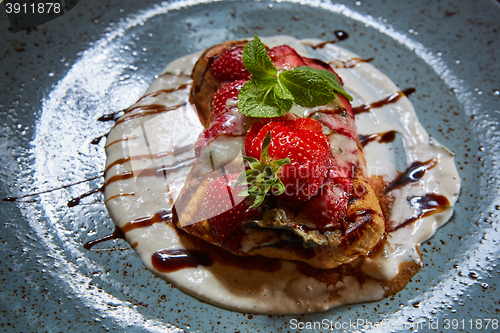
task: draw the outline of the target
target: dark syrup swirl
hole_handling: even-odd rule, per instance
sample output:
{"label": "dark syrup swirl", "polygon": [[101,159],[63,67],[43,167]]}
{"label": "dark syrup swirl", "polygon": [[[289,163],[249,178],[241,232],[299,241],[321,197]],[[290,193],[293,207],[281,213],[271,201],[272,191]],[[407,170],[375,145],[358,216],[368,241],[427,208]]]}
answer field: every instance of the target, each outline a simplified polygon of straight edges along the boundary
{"label": "dark syrup swirl", "polygon": [[312,46],[313,49],[323,48],[324,46],[328,44],[332,44],[345,40],[349,37],[348,33],[342,30],[336,30],[335,29],[334,34],[336,37],[336,39],[328,41],[323,42],[316,45]]}
{"label": "dark syrup swirl", "polygon": [[82,199],[96,193],[105,191],[104,190],[104,186],[100,187],[101,188],[91,190],[79,196],[68,201],[67,206],[69,207],[73,207],[78,205]]}
{"label": "dark syrup swirl", "polygon": [[411,217],[402,223],[396,226],[393,230],[399,229],[414,222],[419,219],[435,214],[443,212],[450,206],[450,202],[448,200],[445,196],[433,193],[429,193],[422,196],[414,196],[408,199],[411,206],[416,208],[418,212],[416,216]]}
{"label": "dark syrup swirl", "polygon": [[115,227],[115,229],[113,233],[109,235],[107,235],[98,239],[89,241],[87,242],[83,245],[84,249],[89,250],[94,246],[100,243],[112,240],[119,239],[125,239],[125,236],[121,229],[117,227]]}
{"label": "dark syrup swirl", "polygon": [[386,193],[387,193],[397,188],[404,186],[409,183],[418,181],[423,177],[427,170],[431,169],[437,165],[437,160],[433,158],[424,162],[418,161],[413,162],[411,165],[392,182],[387,186]]}
{"label": "dark syrup swirl", "polygon": [[363,147],[370,142],[377,140],[380,143],[389,143],[394,141],[396,137],[396,131],[389,131],[387,132],[370,134],[368,135],[359,135],[360,142]]}
{"label": "dark syrup swirl", "polygon": [[353,58],[346,61],[336,60],[330,61],[328,64],[333,66],[335,69],[344,68],[352,68],[356,66],[356,65],[360,63],[369,62],[373,61],[373,57],[365,59],[361,58]]}
{"label": "dark syrup swirl", "polygon": [[205,266],[210,266],[213,264],[213,260],[208,253],[198,250],[173,249],[171,250],[162,250],[154,253],[151,258],[153,265],[158,271],[167,273],[177,271],[186,268],[194,268],[200,265]]}
{"label": "dark syrup swirl", "polygon": [[32,201],[27,201],[23,199],[41,195],[42,194],[50,193],[59,190],[64,189],[80,184],[101,178],[104,176],[100,175],[94,177],[73,183],[54,188],[49,189],[44,191],[37,192],[24,195],[15,197],[7,197],[2,199],[2,201],[7,202],[34,202]]}
{"label": "dark syrup swirl", "polygon": [[168,223],[172,222],[172,210],[163,210],[153,214],[155,215],[139,218],[125,224],[121,229],[122,232],[125,233],[135,229],[146,227],[150,226],[156,223]]}
{"label": "dark syrup swirl", "polygon": [[366,104],[364,104],[357,107],[353,108],[354,114],[358,114],[368,112],[373,108],[379,108],[389,104],[397,102],[401,97],[405,96],[409,96],[415,92],[417,90],[414,88],[409,88],[402,91],[398,91],[384,99],[372,103]]}

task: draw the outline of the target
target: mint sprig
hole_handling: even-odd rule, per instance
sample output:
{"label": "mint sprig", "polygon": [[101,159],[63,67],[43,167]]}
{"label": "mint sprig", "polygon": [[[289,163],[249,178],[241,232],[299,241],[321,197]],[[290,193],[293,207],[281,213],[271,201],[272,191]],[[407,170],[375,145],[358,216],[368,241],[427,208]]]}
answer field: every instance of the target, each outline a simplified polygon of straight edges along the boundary
{"label": "mint sprig", "polygon": [[247,116],[254,117],[263,117],[267,118],[283,116],[289,111],[294,103],[307,107],[313,107],[327,104],[335,98],[335,94],[342,94],[351,101],[352,97],[346,93],[335,74],[327,70],[310,68],[312,67],[302,66],[289,70],[278,71],[268,54],[264,45],[255,34],[255,38],[247,43],[243,51],[243,63],[252,76],[250,80],[244,84],[238,96],[238,109]]}
{"label": "mint sprig", "polygon": [[264,45],[255,34],[255,39],[247,43],[244,48],[243,53],[243,64],[252,75],[255,78],[261,79],[265,79],[269,77],[273,79],[278,72],[267,52]]}
{"label": "mint sprig", "polygon": [[280,168],[287,164],[291,164],[291,160],[287,157],[287,158],[274,161],[270,161],[268,151],[271,140],[271,133],[268,132],[263,142],[260,160],[252,157],[244,157],[242,158],[248,162],[250,169],[240,174],[237,181],[237,185],[249,186],[237,195],[240,196],[248,197],[253,200],[253,202],[249,209],[259,206],[264,200],[267,193],[273,188],[274,194],[278,195],[284,193],[285,189],[284,185],[277,175]]}

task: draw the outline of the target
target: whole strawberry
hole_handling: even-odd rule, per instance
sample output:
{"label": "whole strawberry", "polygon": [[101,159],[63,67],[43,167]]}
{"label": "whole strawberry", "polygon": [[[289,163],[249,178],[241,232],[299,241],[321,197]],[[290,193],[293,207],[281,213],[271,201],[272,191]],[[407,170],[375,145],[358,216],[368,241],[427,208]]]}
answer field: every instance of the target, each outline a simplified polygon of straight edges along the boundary
{"label": "whole strawberry", "polygon": [[[258,165],[254,160],[260,159],[260,163],[272,165],[278,162],[288,159],[290,163],[283,163],[280,168],[271,167],[275,172],[282,184],[278,185],[278,195],[282,198],[296,202],[304,201],[315,195],[323,184],[327,174],[327,165],[330,154],[330,148],[328,139],[322,132],[322,126],[318,121],[311,119],[299,119],[282,121],[268,120],[252,124],[245,139],[245,149],[249,163],[252,169]],[[270,135],[270,141],[267,145],[265,139]],[[268,155],[268,161],[264,161],[264,155]],[[265,166],[258,166],[265,171]],[[252,185],[252,179],[247,182]]]}
{"label": "whole strawberry", "polygon": [[225,51],[213,60],[211,67],[212,73],[215,77],[222,81],[231,81],[250,78],[250,74],[243,64],[243,47],[234,47]]}

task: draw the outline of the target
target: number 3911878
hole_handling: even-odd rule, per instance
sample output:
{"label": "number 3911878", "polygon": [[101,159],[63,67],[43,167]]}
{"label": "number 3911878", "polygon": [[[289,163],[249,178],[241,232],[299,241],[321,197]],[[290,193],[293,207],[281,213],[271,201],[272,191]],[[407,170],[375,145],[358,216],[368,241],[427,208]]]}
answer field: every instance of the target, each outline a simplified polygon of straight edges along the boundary
{"label": "number 3911878", "polygon": [[6,3],[6,13],[9,14],[13,13],[16,14],[46,14],[55,13],[57,14],[61,12],[61,4],[56,2],[56,3],[49,2],[45,3],[41,2],[39,3],[25,4],[15,3]]}

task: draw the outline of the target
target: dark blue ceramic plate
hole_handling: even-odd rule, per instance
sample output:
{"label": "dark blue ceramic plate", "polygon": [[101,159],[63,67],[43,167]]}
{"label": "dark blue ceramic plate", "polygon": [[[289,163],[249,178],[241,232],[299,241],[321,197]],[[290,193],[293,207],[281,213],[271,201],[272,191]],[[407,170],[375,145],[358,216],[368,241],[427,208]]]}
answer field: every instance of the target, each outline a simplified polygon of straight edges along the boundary
{"label": "dark blue ceramic plate", "polygon": [[[194,331],[205,332],[259,332],[298,331],[300,327],[314,324],[325,329],[338,328],[348,331],[477,331],[492,332],[499,329],[500,307],[498,295],[500,240],[500,78],[500,6],[495,1],[347,1],[343,4],[319,1],[165,1],[108,1],[86,0],[65,15],[36,28],[16,33],[9,30],[6,14],[1,13],[0,116],[1,197],[12,197],[62,187],[19,202],[1,202],[1,246],[0,330],[16,332],[84,332],[93,331],[146,332]],[[166,64],[178,56],[200,50],[219,42],[258,34],[262,36],[286,34],[301,38],[334,39],[334,30],[345,30],[350,36],[340,44],[364,58],[374,57],[372,64],[389,76],[400,88],[417,88],[410,98],[422,123],[432,136],[455,152],[463,187],[453,218],[422,249],[425,265],[402,292],[380,302],[339,307],[324,313],[299,316],[266,316],[235,313],[206,304],[184,294],[147,271],[129,246],[123,241],[111,241],[89,251],[83,249],[83,243],[113,232],[113,226],[99,194],[84,198],[79,206],[68,208],[67,201],[89,190],[99,188],[105,160],[104,143],[90,144],[93,139],[107,133],[111,124],[96,121],[100,116],[126,107],[137,99]],[[94,179],[64,188],[85,179]]]}

